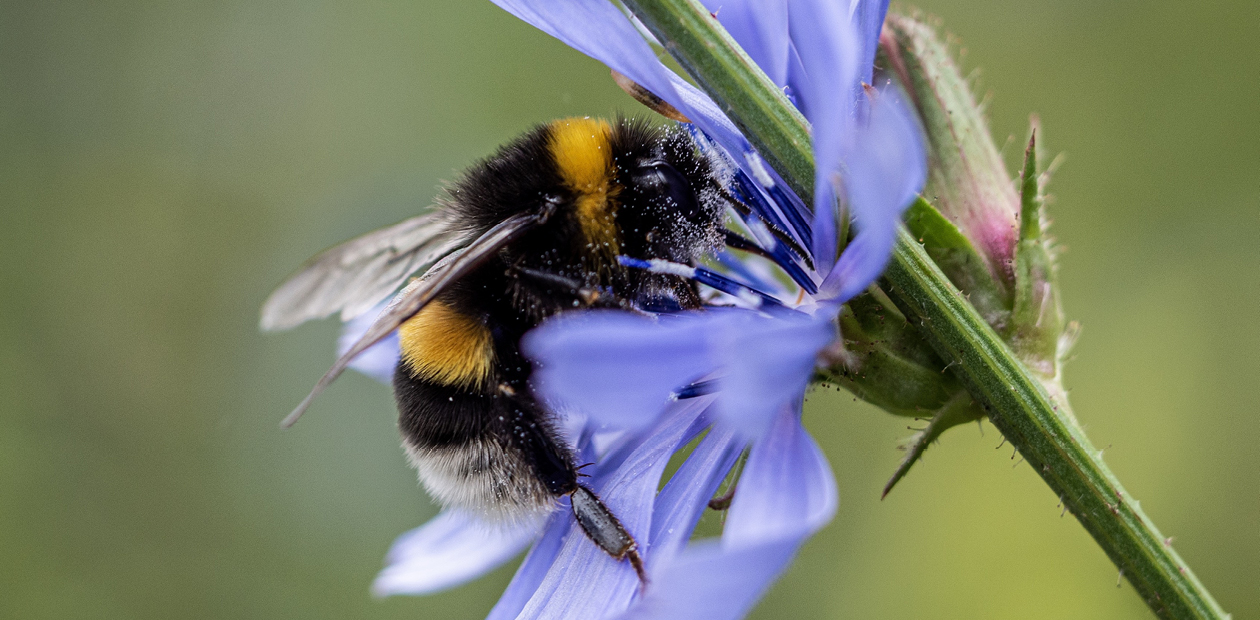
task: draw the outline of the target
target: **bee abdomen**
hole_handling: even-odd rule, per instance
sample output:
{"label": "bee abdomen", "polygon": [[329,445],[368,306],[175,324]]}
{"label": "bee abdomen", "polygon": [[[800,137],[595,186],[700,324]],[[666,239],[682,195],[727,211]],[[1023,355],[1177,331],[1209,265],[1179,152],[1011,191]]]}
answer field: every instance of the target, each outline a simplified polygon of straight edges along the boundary
{"label": "bee abdomen", "polygon": [[576,488],[576,473],[566,445],[541,408],[525,395],[514,397],[476,393],[419,379],[401,362],[395,374],[395,392],[400,414],[399,423],[407,453],[427,491],[443,505],[461,508],[498,520],[515,518],[554,509],[555,499]]}
{"label": "bee abdomen", "polygon": [[434,301],[399,327],[399,334],[402,360],[417,377],[440,384],[476,389],[484,386],[492,373],[495,357],[491,332],[481,321],[458,310],[453,306],[442,301]]}
{"label": "bee abdomen", "polygon": [[456,445],[441,447],[425,447],[414,444],[408,436],[404,442],[409,459],[418,472],[419,478],[431,496],[444,506],[452,506],[485,516],[492,520],[508,520],[551,511],[554,507],[554,497],[534,474],[531,467],[521,456],[492,438],[486,437]]}

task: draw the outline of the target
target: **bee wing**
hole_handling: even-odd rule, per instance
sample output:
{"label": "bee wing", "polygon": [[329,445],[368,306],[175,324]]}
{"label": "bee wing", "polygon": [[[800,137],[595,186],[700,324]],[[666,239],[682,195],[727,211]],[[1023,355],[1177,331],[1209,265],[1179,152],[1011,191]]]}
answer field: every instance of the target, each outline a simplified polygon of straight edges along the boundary
{"label": "bee wing", "polygon": [[443,210],[436,210],[360,236],[323,252],[310,260],[294,275],[272,293],[261,310],[260,328],[267,331],[289,329],[308,320],[322,318],[340,310],[343,322],[366,312],[399,288],[407,278],[465,243],[468,236],[453,228],[450,214]]}
{"label": "bee wing", "polygon": [[413,282],[400,292],[368,329],[363,336],[348,349],[318,381],[308,396],[281,422],[281,426],[287,428],[297,421],[316,397],[344,371],[355,357],[384,338],[422,309],[448,286],[483,264],[506,245],[537,224],[545,222],[555,207],[549,204],[542,212],[520,214],[504,220],[458,252],[448,256],[428,271],[425,276]]}

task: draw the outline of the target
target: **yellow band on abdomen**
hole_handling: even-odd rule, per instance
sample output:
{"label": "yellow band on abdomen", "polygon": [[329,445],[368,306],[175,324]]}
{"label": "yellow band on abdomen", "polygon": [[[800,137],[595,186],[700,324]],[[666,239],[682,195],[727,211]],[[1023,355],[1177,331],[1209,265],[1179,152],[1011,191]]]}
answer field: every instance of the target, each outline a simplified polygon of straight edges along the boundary
{"label": "yellow band on abdomen", "polygon": [[488,328],[478,320],[461,313],[445,303],[434,301],[399,327],[401,356],[416,378],[444,385],[468,388],[482,387],[490,375],[495,358],[491,334]]}

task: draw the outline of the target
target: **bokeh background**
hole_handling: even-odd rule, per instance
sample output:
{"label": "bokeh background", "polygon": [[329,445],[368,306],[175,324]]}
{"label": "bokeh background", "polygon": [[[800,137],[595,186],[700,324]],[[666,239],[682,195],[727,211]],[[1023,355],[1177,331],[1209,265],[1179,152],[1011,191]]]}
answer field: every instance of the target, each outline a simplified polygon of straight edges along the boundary
{"label": "bokeh background", "polygon": [[[417,213],[444,179],[532,124],[559,116],[638,110],[599,66],[484,2],[400,1],[0,2],[0,617],[11,618],[483,618],[513,573],[508,566],[475,583],[430,597],[373,600],[367,589],[392,538],[434,514],[399,451],[389,391],[361,376],[347,376],[290,432],[275,426],[330,363],[336,326],[328,321],[275,336],[256,332],[257,308],[272,287],[318,249]],[[1080,418],[1116,473],[1229,611],[1241,619],[1260,615],[1260,168],[1260,5],[1254,2],[924,0],[920,5],[961,38],[967,68],[981,67],[995,136],[1025,136],[1028,112],[1040,112],[1049,149],[1069,156],[1052,184],[1054,231],[1066,246],[1061,277],[1068,313],[1086,327],[1066,377]],[[818,392],[807,405],[807,422],[831,459],[841,491],[840,512],[757,608],[756,618],[1146,618],[1150,615],[1107,559],[1028,466],[1015,463],[991,426],[951,430],[885,502],[878,491],[896,464],[906,423],[834,392]],[[1021,151],[1018,139],[1004,150],[1012,162]]]}

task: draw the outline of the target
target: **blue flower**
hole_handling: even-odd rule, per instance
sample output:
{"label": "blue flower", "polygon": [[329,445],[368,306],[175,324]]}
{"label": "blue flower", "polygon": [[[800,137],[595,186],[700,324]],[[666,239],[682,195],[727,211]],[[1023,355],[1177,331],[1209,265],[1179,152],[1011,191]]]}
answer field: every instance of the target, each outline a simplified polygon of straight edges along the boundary
{"label": "blue flower", "polygon": [[[535,543],[489,618],[741,618],[787,565],[805,539],[829,521],[837,505],[836,490],[826,459],[799,422],[803,398],[818,352],[834,340],[838,305],[866,289],[887,263],[901,212],[925,181],[925,162],[916,122],[891,88],[872,88],[872,63],[887,1],[853,0],[847,8],[828,0],[708,0],[709,8],[772,79],[787,91],[812,124],[817,167],[814,208],[807,208],[709,97],[666,68],[630,20],[608,0],[494,0],[499,6],[624,75],[666,100],[691,120],[693,137],[728,174],[731,191],[753,209],[742,225],[793,284],[784,286],[759,259],[741,259],[727,251],[717,258],[721,269],[629,260],[627,266],[685,275],[713,288],[728,307],[653,317],[610,311],[562,314],[529,334],[521,347],[536,363],[535,382],[541,396],[568,419],[593,488],[639,542],[651,583],[641,591],[635,573],[586,540],[568,510],[557,510],[544,522],[515,523],[490,529],[475,518],[449,510],[396,541],[373,588],[379,594],[432,592],[480,575]],[[747,454],[720,539],[689,542],[697,521],[740,456]],[[857,233],[837,259],[837,199],[850,213]],[[658,493],[658,486],[671,455],[703,434],[690,455]],[[374,365],[388,365],[389,344]],[[772,227],[791,237],[776,239]]]}

